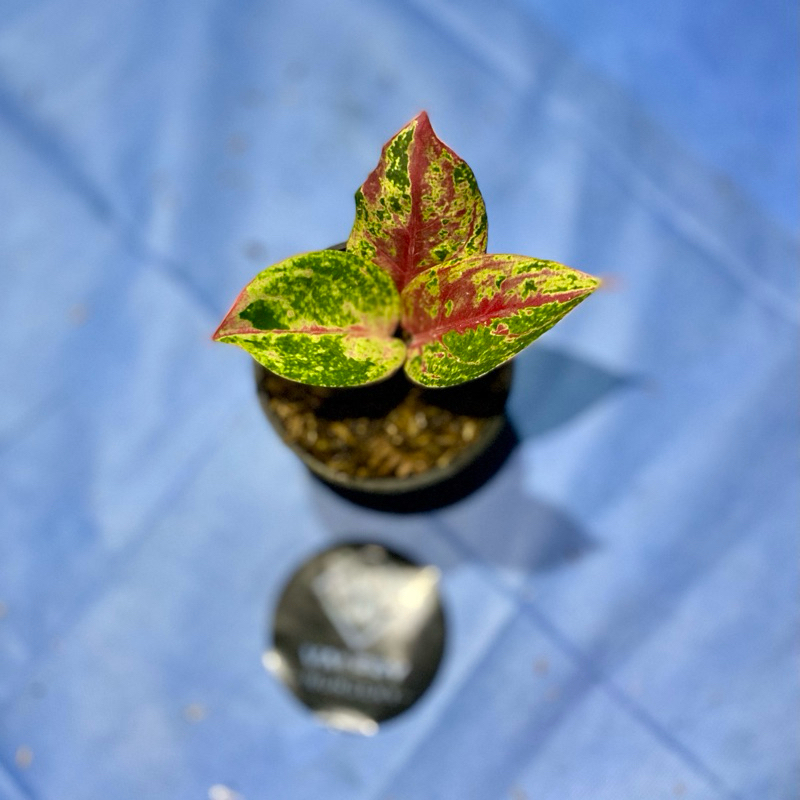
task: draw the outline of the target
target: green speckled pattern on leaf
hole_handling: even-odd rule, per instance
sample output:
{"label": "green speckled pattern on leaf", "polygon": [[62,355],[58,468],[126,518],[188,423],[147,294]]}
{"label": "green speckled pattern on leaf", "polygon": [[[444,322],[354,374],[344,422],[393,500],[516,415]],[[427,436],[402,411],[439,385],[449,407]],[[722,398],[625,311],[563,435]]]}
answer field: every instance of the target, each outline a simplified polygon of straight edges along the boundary
{"label": "green speckled pattern on leaf", "polygon": [[345,252],[326,250],[296,256],[262,271],[241,293],[213,337],[217,340],[238,345],[269,369],[287,378],[312,385],[337,387],[357,385],[383,379],[398,369],[406,356],[403,341],[392,337],[399,318],[399,295],[389,276],[375,265]]}
{"label": "green speckled pattern on leaf", "polygon": [[458,155],[437,138],[426,113],[422,112],[385,145],[377,166],[356,194],[356,217],[347,245],[348,251],[374,261],[388,272],[400,290],[418,274],[447,260],[485,252],[487,243],[487,221],[484,203],[471,169]]}
{"label": "green speckled pattern on leaf", "polygon": [[251,354],[259,363],[288,379],[313,386],[342,387],[362,385],[380,380],[395,372],[405,360],[405,347],[402,341],[394,338],[358,337],[342,334],[313,334],[286,332],[244,336],[234,335],[225,337],[220,340],[238,345]]}
{"label": "green speckled pattern on leaf", "polygon": [[425,386],[451,386],[479,377],[513,357],[551,327],[599,286],[599,279],[557,263],[513,255],[484,255],[470,257],[438,267],[420,276],[407,286],[402,295],[404,330],[411,335],[405,369],[411,379]]}

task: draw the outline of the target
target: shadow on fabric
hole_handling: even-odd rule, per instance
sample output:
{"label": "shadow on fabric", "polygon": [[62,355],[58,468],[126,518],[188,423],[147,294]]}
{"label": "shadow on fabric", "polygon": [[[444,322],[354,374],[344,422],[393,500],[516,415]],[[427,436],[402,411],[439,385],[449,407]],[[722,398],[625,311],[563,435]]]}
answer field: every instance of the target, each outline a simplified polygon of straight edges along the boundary
{"label": "shadow on fabric", "polygon": [[[552,569],[578,559],[594,548],[593,542],[569,516],[553,506],[531,497],[524,487],[518,445],[522,439],[538,436],[570,421],[615,392],[635,382],[577,358],[548,349],[533,348],[517,360],[508,411],[511,420],[487,456],[448,484],[406,497],[371,497],[336,489],[315,478],[311,481],[312,499],[333,540],[360,534],[377,537],[381,542],[447,569],[466,561],[480,560],[527,573]],[[431,526],[441,535],[441,542],[431,542]]]}
{"label": "shadow on fabric", "polygon": [[432,563],[444,570],[452,569],[463,563],[477,560],[528,573],[548,570],[578,559],[592,549],[593,543],[571,518],[551,505],[530,497],[523,489],[518,459],[512,455],[494,477],[469,496],[440,511],[399,515],[392,512],[379,511],[354,504],[320,481],[311,481],[312,501],[332,540],[367,540],[379,542],[416,560]]}
{"label": "shadow on fabric", "polygon": [[533,438],[568,422],[614,392],[633,385],[638,382],[630,377],[618,375],[606,369],[569,354],[541,347],[534,346],[521,354],[515,361],[514,382],[507,407],[507,411],[520,439]]}
{"label": "shadow on fabric", "polygon": [[[503,466],[522,439],[535,437],[568,422],[612,392],[625,386],[632,381],[575,357],[547,349],[537,348],[526,352],[515,361],[512,391],[507,407],[508,421],[489,448],[457,474],[438,484],[410,492],[395,494],[371,493],[325,483],[334,492],[346,500],[360,506],[390,513],[409,514],[438,510],[464,500],[493,478]],[[315,475],[314,480],[324,482]]]}

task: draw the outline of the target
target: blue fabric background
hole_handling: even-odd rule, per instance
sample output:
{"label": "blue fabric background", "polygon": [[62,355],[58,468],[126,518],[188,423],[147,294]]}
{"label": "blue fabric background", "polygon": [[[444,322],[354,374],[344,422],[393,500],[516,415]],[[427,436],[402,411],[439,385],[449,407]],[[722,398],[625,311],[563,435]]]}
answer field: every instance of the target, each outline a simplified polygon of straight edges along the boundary
{"label": "blue fabric background", "polygon": [[[354,0],[271,3],[8,0],[0,7],[0,519],[0,796],[1,800],[265,799],[280,798],[612,800],[713,799],[790,800],[798,791],[797,532],[798,521],[797,8],[786,0],[602,4],[583,0]],[[474,167],[489,208],[491,250],[552,258],[604,276],[608,286],[519,358],[511,412],[522,441],[500,473],[469,499],[437,512],[404,517],[359,509],[312,482],[262,419],[247,357],[208,338],[242,284],[267,263],[344,239],[352,221],[352,196],[390,135],[425,107],[439,134]],[[441,674],[421,703],[367,740],[321,729],[260,666],[265,620],[291,570],[316,550],[352,536],[376,538],[441,568],[450,636]]]}

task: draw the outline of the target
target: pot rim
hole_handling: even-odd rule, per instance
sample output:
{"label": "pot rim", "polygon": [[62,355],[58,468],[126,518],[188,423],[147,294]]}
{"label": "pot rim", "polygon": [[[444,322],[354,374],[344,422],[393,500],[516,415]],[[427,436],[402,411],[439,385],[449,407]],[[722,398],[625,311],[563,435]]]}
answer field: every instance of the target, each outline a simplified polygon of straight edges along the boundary
{"label": "pot rim", "polygon": [[[406,477],[360,477],[334,470],[297,444],[286,440],[283,423],[271,407],[264,379],[270,372],[262,365],[254,360],[254,374],[259,402],[268,420],[285,445],[289,447],[313,473],[327,483],[346,490],[381,495],[398,495],[424,490],[449,480],[474,462],[494,444],[508,423],[505,411],[486,418],[487,422],[476,437],[450,463],[443,467],[434,466],[424,472]],[[512,362],[508,362],[506,366],[513,370]]]}

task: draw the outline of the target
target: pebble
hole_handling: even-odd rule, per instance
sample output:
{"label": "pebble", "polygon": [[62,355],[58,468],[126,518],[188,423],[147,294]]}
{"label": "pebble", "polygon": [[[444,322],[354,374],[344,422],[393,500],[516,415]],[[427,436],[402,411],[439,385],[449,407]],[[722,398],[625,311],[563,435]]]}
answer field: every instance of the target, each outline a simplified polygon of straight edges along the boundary
{"label": "pebble", "polygon": [[329,428],[331,435],[338,439],[345,444],[352,444],[354,441],[354,437],[347,425],[340,421],[335,421],[330,424]]}

